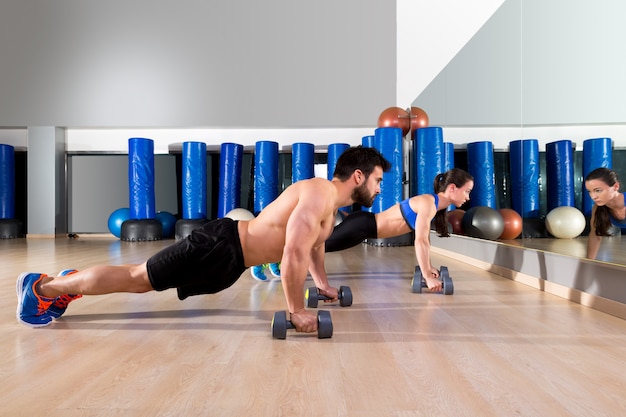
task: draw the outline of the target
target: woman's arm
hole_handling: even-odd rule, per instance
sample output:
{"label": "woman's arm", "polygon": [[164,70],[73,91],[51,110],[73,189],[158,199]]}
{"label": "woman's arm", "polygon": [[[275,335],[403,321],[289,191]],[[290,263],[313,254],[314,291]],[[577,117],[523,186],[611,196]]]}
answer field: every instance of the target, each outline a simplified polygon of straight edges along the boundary
{"label": "woman's arm", "polygon": [[431,291],[442,291],[442,284],[439,278],[439,271],[432,266],[430,258],[430,233],[431,223],[436,213],[436,209],[431,198],[427,195],[415,197],[417,204],[413,206],[418,214],[416,219],[415,228],[415,236],[414,247],[418,264],[425,280],[426,284]]}

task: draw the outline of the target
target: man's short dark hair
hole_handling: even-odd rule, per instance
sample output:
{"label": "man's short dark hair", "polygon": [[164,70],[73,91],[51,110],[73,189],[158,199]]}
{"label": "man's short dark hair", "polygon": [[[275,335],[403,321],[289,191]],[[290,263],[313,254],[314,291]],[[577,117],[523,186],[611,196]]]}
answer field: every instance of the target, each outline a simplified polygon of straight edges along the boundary
{"label": "man's short dark hair", "polygon": [[388,172],[391,168],[391,163],[385,159],[381,153],[373,148],[360,146],[351,147],[345,150],[339,157],[334,171],[333,176],[343,181],[347,180],[357,169],[362,171],[366,178],[373,172],[376,167],[381,167],[384,172]]}

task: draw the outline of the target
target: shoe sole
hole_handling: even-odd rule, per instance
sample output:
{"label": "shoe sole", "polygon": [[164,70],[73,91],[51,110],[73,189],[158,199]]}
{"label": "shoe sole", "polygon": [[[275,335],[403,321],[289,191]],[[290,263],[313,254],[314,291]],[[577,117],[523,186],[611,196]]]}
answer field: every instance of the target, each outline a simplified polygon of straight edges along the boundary
{"label": "shoe sole", "polygon": [[34,328],[43,327],[47,326],[51,324],[53,320],[48,321],[50,322],[39,324],[35,324],[29,323],[21,319],[21,307],[23,303],[23,293],[24,281],[32,272],[26,272],[19,275],[16,284],[16,289],[18,304],[17,303],[16,316],[17,320],[22,324],[28,327]]}

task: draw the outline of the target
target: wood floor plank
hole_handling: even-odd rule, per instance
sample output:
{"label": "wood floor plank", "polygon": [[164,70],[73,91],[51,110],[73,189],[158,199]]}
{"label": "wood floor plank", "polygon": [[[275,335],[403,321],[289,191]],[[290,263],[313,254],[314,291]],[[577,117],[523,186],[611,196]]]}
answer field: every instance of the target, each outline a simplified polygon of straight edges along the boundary
{"label": "wood floor plank", "polygon": [[456,289],[453,295],[411,293],[410,286],[415,254],[412,247],[383,248],[361,245],[340,253],[327,254],[327,267],[332,285],[350,285],[355,300],[351,307],[320,303],[333,317],[334,337],[323,340],[289,331],[286,340],[272,340],[269,324],[275,311],[286,309],[280,279],[256,282],[247,271],[233,287],[219,294],[193,297],[181,302],[173,291],[83,297],[70,305],[65,316],[45,329],[29,329],[16,322],[15,280],[20,272],[30,270],[54,274],[67,267],[81,269],[96,263],[117,264],[139,262],[172,241],[133,243],[107,238],[21,239],[0,241],[0,253],[6,265],[0,284],[0,399],[1,415],[92,416],[356,416],[360,417],[469,416],[622,416],[626,408],[624,362],[626,355],[626,321],[577,304],[440,255],[433,255],[434,265],[448,265]]}

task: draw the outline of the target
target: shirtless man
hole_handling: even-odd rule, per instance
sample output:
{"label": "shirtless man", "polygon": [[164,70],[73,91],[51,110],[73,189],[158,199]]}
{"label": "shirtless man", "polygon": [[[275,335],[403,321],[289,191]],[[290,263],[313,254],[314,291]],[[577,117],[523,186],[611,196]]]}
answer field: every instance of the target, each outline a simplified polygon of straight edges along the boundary
{"label": "shirtless man", "polygon": [[180,300],[192,295],[215,293],[230,287],[249,266],[281,261],[281,279],[291,320],[298,332],[316,332],[318,318],[305,310],[304,285],[309,269],[320,278],[314,281],[321,293],[336,301],[338,297],[337,289],[329,286],[324,268],[324,242],[332,233],[337,209],[355,203],[370,207],[379,191],[383,173],[390,170],[390,163],[375,149],[358,146],[347,149],[338,159],[332,181],[316,178],[297,182],[286,189],[254,219],[247,221],[235,221],[225,218],[212,221],[183,239],[161,250],[142,264],[114,266],[101,265],[70,273],[54,277],[38,273],[24,273],[19,276],[16,285],[18,300],[17,317],[20,322],[30,327],[46,326],[65,312],[69,302],[83,295],[95,295],[122,292],[142,293],[176,288]]}

